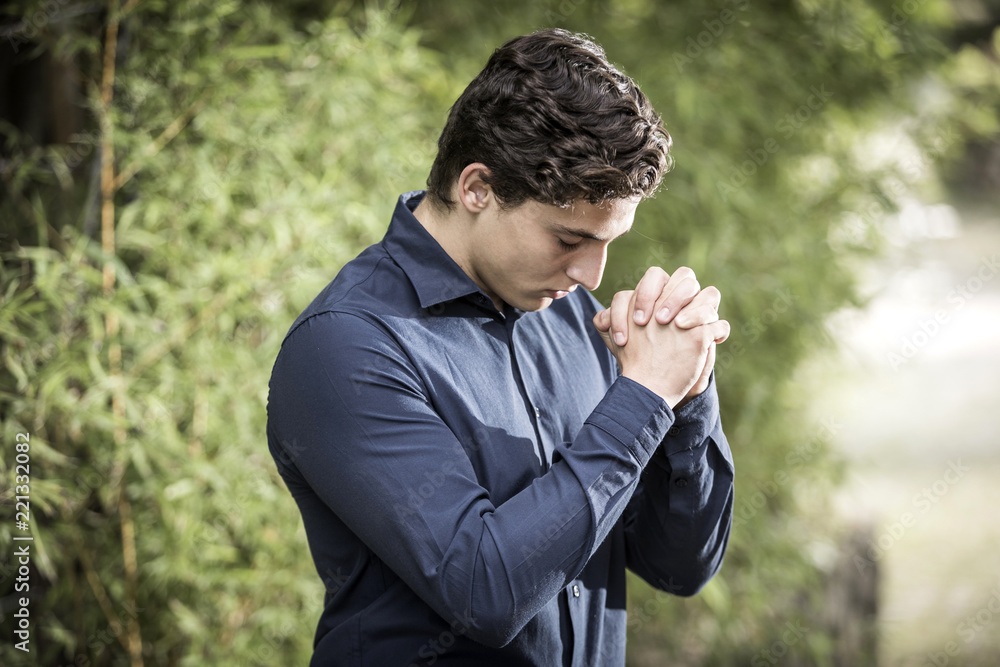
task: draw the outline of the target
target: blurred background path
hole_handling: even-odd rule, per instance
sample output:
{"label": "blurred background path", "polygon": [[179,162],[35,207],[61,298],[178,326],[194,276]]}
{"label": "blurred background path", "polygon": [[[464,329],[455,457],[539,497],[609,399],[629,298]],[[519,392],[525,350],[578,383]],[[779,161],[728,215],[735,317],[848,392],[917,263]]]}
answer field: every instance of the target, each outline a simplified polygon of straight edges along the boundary
{"label": "blurred background path", "polygon": [[839,511],[852,521],[872,523],[875,538],[868,557],[881,568],[880,613],[882,665],[1000,665],[1000,207],[955,211],[948,206],[922,207],[914,204],[894,219],[889,234],[893,250],[864,277],[870,294],[876,295],[865,310],[842,313],[830,324],[843,350],[820,364],[836,381],[826,383],[815,404],[816,415],[837,415],[842,427],[833,435],[834,446],[849,462],[848,478],[836,499]]}

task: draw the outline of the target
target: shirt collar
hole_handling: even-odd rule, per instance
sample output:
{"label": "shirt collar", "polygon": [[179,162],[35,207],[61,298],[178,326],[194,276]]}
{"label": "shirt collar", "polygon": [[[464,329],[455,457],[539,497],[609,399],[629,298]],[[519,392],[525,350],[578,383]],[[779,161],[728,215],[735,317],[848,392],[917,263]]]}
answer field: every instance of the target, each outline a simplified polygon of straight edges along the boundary
{"label": "shirt collar", "polygon": [[414,216],[413,211],[424,197],[425,190],[404,193],[399,198],[388,229],[382,243],[385,249],[406,275],[416,291],[421,307],[425,308],[481,291],[475,283],[449,255]]}

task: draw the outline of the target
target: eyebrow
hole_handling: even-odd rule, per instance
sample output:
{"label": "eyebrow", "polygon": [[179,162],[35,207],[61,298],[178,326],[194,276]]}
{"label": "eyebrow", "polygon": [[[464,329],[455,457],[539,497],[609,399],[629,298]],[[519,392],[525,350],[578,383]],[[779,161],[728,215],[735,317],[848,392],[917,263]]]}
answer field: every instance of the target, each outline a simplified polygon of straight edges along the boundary
{"label": "eyebrow", "polygon": [[627,234],[631,231],[632,227],[631,227],[621,234],[610,239],[603,238],[583,229],[573,228],[557,223],[552,223],[552,226],[555,231],[566,234],[594,240],[602,242],[608,241],[609,242]]}

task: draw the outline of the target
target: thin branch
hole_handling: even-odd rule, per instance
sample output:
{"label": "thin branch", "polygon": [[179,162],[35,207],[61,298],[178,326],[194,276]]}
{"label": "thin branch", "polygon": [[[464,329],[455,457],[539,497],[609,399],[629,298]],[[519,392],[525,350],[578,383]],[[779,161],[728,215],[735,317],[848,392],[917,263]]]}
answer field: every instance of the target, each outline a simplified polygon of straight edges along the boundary
{"label": "thin branch", "polygon": [[179,116],[154,140],[145,147],[140,157],[134,160],[116,176],[113,185],[114,189],[118,190],[136,174],[142,166],[142,162],[156,155],[173,139],[178,135],[181,131],[205,105],[205,100],[204,96],[194,102]]}
{"label": "thin branch", "polygon": [[129,375],[131,379],[137,378],[172,350],[186,341],[206,322],[214,318],[218,313],[229,301],[224,295],[219,295],[197,315],[192,317],[168,339],[148,349],[129,370]]}
{"label": "thin branch", "polygon": [[[114,157],[114,129],[110,115],[113,99],[119,23],[118,0],[108,0],[108,20],[105,37],[101,86],[100,124],[102,132],[101,145],[101,242],[104,259],[102,282],[105,296],[109,298],[114,294],[115,278],[114,258],[116,253],[114,196],[115,192]],[[112,412],[114,419],[114,440],[119,458],[123,453],[126,440],[122,369],[122,349],[118,336],[120,327],[117,313],[113,309],[108,312],[105,322],[106,336],[109,342],[108,358],[110,375],[113,381],[112,396]],[[135,534],[130,505],[122,479],[118,481],[118,507],[121,529],[127,603],[134,609],[138,608],[136,602],[138,571],[135,544]],[[143,667],[141,635],[137,618],[130,615],[128,620],[125,646],[129,654],[131,667]],[[129,2],[125,8],[130,8],[135,3]]]}
{"label": "thin branch", "polygon": [[77,538],[76,543],[77,550],[84,568],[86,579],[108,621],[113,633],[125,649],[129,649],[125,640],[125,635],[122,631],[120,622],[115,615],[110,599],[95,569],[85,546]]}
{"label": "thin branch", "polygon": [[[106,30],[101,87],[101,107],[100,111],[102,136],[101,141],[101,239],[105,262],[103,269],[103,288],[106,294],[111,294],[115,281],[114,266],[112,259],[115,253],[114,218],[114,157],[113,126],[109,116],[113,98],[118,29],[117,10],[117,0],[109,0],[108,7],[109,20]],[[108,325],[117,335],[117,325],[111,327],[109,318]]]}

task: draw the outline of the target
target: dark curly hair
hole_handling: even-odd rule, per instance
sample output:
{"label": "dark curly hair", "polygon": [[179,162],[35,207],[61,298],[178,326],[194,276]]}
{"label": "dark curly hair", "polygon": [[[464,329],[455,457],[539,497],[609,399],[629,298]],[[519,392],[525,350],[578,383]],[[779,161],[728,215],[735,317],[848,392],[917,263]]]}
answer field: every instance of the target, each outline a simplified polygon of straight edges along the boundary
{"label": "dark curly hair", "polygon": [[482,72],[469,85],[451,109],[427,183],[432,200],[447,209],[452,209],[451,188],[465,166],[480,161],[491,171],[485,179],[504,208],[514,207],[529,199],[563,207],[581,199],[595,205],[609,200],[651,196],[672,164],[669,152],[672,141],[660,118],[633,80],[608,63],[603,49],[587,36],[559,29],[548,29],[510,40],[494,52]]}

